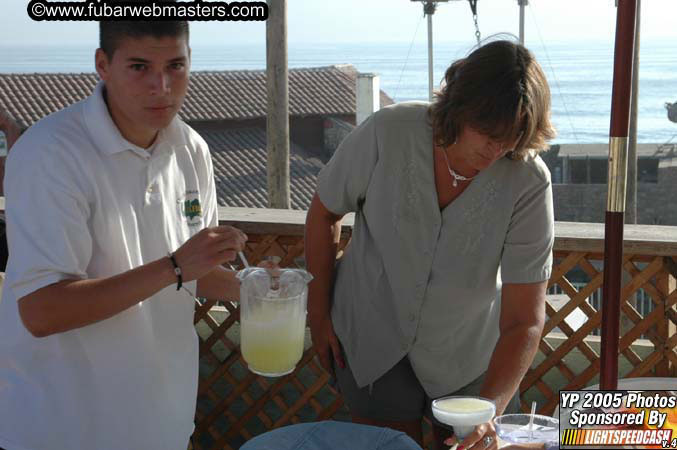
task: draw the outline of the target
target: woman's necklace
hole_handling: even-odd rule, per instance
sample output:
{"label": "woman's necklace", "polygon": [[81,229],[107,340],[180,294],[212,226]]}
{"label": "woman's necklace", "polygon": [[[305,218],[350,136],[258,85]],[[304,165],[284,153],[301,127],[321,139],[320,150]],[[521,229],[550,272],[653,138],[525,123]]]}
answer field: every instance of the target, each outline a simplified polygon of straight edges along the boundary
{"label": "woman's necklace", "polygon": [[476,175],[472,177],[466,177],[459,174],[451,168],[448,159],[445,149],[439,147],[442,152],[449,172],[452,178],[453,178],[452,185],[455,189],[458,185],[458,181],[469,181],[475,178]]}

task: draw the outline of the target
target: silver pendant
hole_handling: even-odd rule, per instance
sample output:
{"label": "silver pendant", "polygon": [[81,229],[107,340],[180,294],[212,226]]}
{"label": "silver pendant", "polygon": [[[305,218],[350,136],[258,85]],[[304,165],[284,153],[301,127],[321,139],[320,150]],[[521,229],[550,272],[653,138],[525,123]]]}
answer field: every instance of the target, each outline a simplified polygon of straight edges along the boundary
{"label": "silver pendant", "polygon": [[452,178],[452,187],[455,188],[458,186],[458,180],[466,181],[470,181],[475,177],[465,177],[461,175],[456,173],[450,166],[446,152],[444,149],[441,149],[442,152],[450,175]]}

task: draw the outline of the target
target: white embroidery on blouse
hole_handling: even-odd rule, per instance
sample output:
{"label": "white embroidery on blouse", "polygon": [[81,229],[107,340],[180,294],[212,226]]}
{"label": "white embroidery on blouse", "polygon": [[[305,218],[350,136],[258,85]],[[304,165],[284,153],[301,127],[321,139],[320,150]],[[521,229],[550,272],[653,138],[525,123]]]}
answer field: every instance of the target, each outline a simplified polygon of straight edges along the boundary
{"label": "white embroidery on blouse", "polygon": [[473,234],[465,237],[465,245],[462,250],[462,253],[467,255],[476,253],[479,245],[485,238],[487,233],[487,227],[492,226],[490,216],[495,207],[494,203],[497,196],[497,182],[493,180],[486,184],[484,190],[473,196],[468,203],[469,205],[463,212],[463,217],[467,230],[473,230]]}
{"label": "white embroidery on blouse", "polygon": [[[418,215],[415,210],[420,206],[419,197],[419,189],[416,164],[411,153],[407,152],[404,156],[405,160],[399,191],[393,203],[392,212],[393,222],[395,230],[399,232],[399,225],[402,220],[410,222],[414,222],[418,221]],[[398,175],[393,174],[394,178]]]}

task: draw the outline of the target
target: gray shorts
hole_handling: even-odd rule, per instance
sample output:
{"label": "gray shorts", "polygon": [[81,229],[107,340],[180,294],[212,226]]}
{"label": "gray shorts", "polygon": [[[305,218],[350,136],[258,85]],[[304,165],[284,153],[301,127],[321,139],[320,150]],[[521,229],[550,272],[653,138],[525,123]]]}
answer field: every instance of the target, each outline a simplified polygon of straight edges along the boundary
{"label": "gray shorts", "polygon": [[[451,429],[449,426],[442,424],[433,418],[431,408],[432,399],[428,397],[426,393],[416,376],[406,356],[385,374],[371,385],[359,389],[345,357],[346,369],[335,366],[337,380],[339,389],[351,413],[358,416],[374,420],[387,421],[406,421],[421,420],[423,416],[427,417],[435,424],[441,427]],[[486,374],[482,375],[457,391],[449,393],[448,395],[479,395]],[[516,393],[506,407],[505,414],[520,412],[520,404],[519,393]]]}

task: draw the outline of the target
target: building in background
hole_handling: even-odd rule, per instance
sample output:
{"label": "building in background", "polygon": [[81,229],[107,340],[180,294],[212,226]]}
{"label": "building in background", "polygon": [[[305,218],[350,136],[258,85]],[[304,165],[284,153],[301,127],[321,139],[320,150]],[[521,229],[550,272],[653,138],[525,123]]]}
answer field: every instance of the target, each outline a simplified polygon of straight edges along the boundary
{"label": "building in background", "polygon": [[[213,162],[218,202],[219,206],[267,208],[267,186],[266,111],[267,105],[266,74],[264,70],[192,72],[187,95],[179,116],[192,127],[208,142]],[[385,106],[393,103],[392,99],[380,90],[368,91],[374,98],[358,102],[356,98],[359,74],[353,65],[334,65],[329,67],[294,69],[289,71],[290,157],[291,208],[301,210],[308,209],[315,189],[317,175],[342,140],[355,126],[357,118],[374,111],[358,111],[358,104]],[[93,90],[99,79],[95,73],[72,74],[38,74],[0,74],[0,182],[3,178],[7,152],[26,129],[42,118],[86,98]],[[0,214],[0,270],[4,270],[7,259],[4,216]]]}
{"label": "building in background", "polygon": [[[184,106],[180,113],[181,118],[198,131],[209,144],[213,159],[219,206],[267,208],[266,143],[266,75],[264,70],[193,72]],[[308,208],[315,186],[317,175],[342,140],[354,127],[359,117],[365,117],[371,111],[358,111],[358,105],[369,105],[372,109],[393,103],[392,99],[378,88],[378,81],[369,74],[359,74],[352,64],[314,68],[290,69],[289,77],[291,208],[300,210]],[[606,208],[606,188],[608,148],[607,144],[554,145],[542,156],[552,173],[555,216],[557,221],[603,222]],[[23,130],[39,119],[86,97],[97,82],[96,73],[84,74],[0,74],[0,130],[5,136],[9,149]],[[677,150],[675,145],[638,144],[638,223],[648,224],[677,225]],[[0,176],[4,171],[4,156],[0,155]],[[358,92],[371,97],[358,102]]]}
{"label": "building in background", "polygon": [[[556,221],[590,222],[603,223],[605,218],[607,194],[608,144],[563,144],[552,146],[550,150],[542,155],[551,172],[553,185],[553,198]],[[677,225],[677,145],[637,144],[638,161],[637,178],[637,223],[644,224]]]}
{"label": "building in background", "polygon": [[[208,142],[214,164],[218,202],[222,206],[267,208],[266,141],[266,110],[267,106],[266,75],[264,70],[192,72],[188,92],[180,116]],[[296,209],[308,209],[315,188],[316,177],[340,142],[355,126],[357,114],[357,96],[358,71],[351,65],[334,65],[329,67],[290,69],[289,75],[291,208]],[[97,74],[0,74],[0,130],[6,135],[9,149],[23,131],[42,118],[87,97],[92,91],[98,80]],[[377,89],[371,103],[383,106],[393,103],[392,98]],[[4,157],[0,156],[0,175],[4,174]]]}

